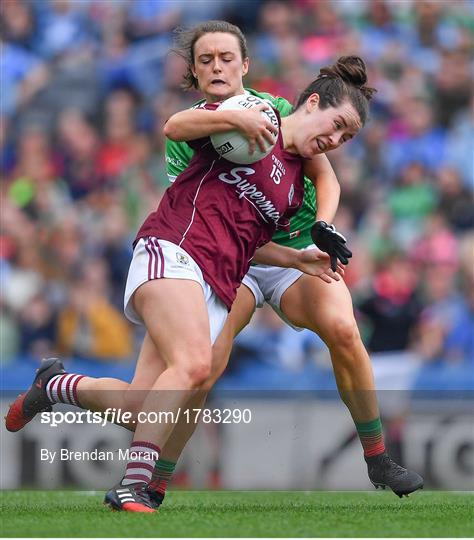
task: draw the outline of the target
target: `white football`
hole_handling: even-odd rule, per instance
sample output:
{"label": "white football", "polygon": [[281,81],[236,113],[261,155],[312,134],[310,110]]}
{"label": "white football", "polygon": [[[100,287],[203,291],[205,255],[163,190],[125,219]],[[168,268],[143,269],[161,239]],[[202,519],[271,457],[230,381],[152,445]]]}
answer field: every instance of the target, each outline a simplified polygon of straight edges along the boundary
{"label": "white football", "polygon": [[[252,164],[266,157],[272,150],[276,143],[277,137],[276,136],[272,145],[265,141],[265,152],[261,151],[257,144],[254,153],[249,155],[249,144],[248,139],[237,131],[233,131],[224,132],[211,135],[211,141],[215,150],[224,158],[234,163],[241,164]],[[221,103],[217,110],[240,110],[249,109],[261,104],[268,104],[267,108],[260,113],[273,124],[278,130],[279,128],[277,115],[272,107],[259,97],[249,94],[233,96]]]}

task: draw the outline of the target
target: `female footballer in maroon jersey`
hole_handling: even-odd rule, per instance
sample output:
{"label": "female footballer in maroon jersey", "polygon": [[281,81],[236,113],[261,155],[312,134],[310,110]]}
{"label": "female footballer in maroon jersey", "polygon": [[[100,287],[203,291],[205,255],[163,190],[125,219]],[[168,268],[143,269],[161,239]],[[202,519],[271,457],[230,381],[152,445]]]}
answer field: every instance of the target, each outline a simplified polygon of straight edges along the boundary
{"label": "female footballer in maroon jersey", "polygon": [[[271,125],[261,118],[259,110],[237,111],[193,110],[199,121],[185,123],[189,128],[183,128],[183,118],[188,110],[173,116],[165,127],[165,135],[178,140],[189,140],[197,151],[189,168],[166,193],[157,211],[148,218],[137,236],[126,292],[127,313],[136,320],[143,321],[148,331],[143,348],[155,347],[166,366],[151,387],[139,412],[170,411],[176,416],[187,404],[190,397],[210,376],[212,356],[212,342],[222,327],[238,286],[257,248],[269,241],[277,226],[284,226],[301,201],[302,187],[303,159],[336,148],[358,132],[366,115],[367,103],[348,100],[337,106],[319,107],[321,97],[316,93],[307,93],[307,97],[293,114],[283,119],[277,143],[270,155],[253,165],[237,166],[218,156],[205,136],[216,130],[224,131],[236,128],[246,134],[250,125],[262,124],[263,129],[271,129]],[[156,461],[173,428],[172,424],[153,424],[137,423],[125,476],[120,484],[108,492],[105,501],[116,509],[143,512],[154,511],[146,489]],[[42,366],[31,389],[13,404],[6,426],[18,430],[39,411],[58,401],[90,407],[81,394],[81,388],[109,389],[112,382],[109,378],[100,380],[64,373],[59,362],[50,360]],[[326,258],[322,258],[321,271],[337,279]],[[281,165],[281,179],[277,184],[271,176],[274,163]],[[338,122],[342,117],[345,135],[340,135]]]}

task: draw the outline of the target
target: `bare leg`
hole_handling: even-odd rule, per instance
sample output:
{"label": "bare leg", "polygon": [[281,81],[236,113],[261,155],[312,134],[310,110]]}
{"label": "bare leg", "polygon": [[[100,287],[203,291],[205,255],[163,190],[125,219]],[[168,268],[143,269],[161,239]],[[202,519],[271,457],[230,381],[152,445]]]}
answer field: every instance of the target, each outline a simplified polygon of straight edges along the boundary
{"label": "bare leg", "polygon": [[358,422],[369,421],[379,416],[379,411],[370,359],[361,339],[353,313],[352,300],[346,285],[342,280],[328,284],[315,277],[304,275],[295,282],[283,295],[281,301],[281,309],[292,323],[298,326],[312,330],[320,336],[329,348],[338,389],[354,420]]}
{"label": "bare leg", "polygon": [[112,378],[99,378],[85,377],[79,381],[77,388],[77,394],[79,402],[84,408],[101,412],[114,408],[133,413],[130,423],[123,423],[122,426],[134,432],[136,421],[136,413],[140,410],[144,400],[153,383],[164,370],[166,366],[162,360],[148,333],[146,333],[138,358],[134,377],[131,383]]}
{"label": "bare leg", "polygon": [[[245,285],[241,285],[238,291],[237,297],[230,312],[225,325],[212,348],[212,373],[205,385],[205,389],[201,390],[192,398],[188,404],[189,409],[202,409],[206,401],[207,397],[209,391],[222,374],[226,368],[232,347],[234,337],[248,324],[255,309],[255,299],[252,293]],[[177,424],[162,451],[161,457],[172,462],[177,462],[185,446],[197,427],[197,423],[191,422],[187,423],[183,417],[181,421]],[[189,418],[193,418],[192,414]]]}
{"label": "bare leg", "polygon": [[[209,322],[205,300],[200,284],[190,280],[161,279],[148,282],[141,286],[134,295],[135,308],[144,321],[149,334],[155,346],[160,352],[166,368],[153,383],[141,409],[142,413],[152,413],[158,411],[170,412],[176,418],[179,410],[184,410],[188,402],[198,388],[205,383],[211,373],[212,359]],[[151,422],[138,422],[135,432],[134,440],[150,442],[163,448],[175,426],[172,421],[155,423]]]}

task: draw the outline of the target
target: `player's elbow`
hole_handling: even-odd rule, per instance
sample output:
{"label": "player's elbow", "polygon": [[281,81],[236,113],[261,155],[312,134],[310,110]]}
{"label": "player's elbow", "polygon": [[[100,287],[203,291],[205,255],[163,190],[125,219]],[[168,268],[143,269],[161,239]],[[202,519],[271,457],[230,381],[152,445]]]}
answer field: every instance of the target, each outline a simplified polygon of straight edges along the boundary
{"label": "player's elbow", "polygon": [[169,139],[175,141],[179,141],[179,131],[177,128],[176,122],[173,121],[173,117],[171,117],[165,124],[163,128],[163,134]]}

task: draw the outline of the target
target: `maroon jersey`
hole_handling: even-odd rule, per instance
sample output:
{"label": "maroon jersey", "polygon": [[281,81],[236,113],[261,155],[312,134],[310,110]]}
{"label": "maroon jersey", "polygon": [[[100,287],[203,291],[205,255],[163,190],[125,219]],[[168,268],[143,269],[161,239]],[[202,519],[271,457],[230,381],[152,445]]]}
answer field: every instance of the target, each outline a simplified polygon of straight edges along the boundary
{"label": "maroon jersey", "polygon": [[[189,142],[195,153],[189,165],[166,191],[157,210],[148,216],[138,233],[135,242],[144,237],[153,236],[179,245],[192,256],[201,269],[205,280],[230,310],[237,290],[257,249],[269,241],[277,228],[288,228],[290,218],[302,203],[304,187],[302,158],[284,150],[281,131],[275,147],[267,157],[250,165],[240,165],[232,163],[217,154],[208,137]],[[215,104],[205,106],[210,109],[217,108]]]}

